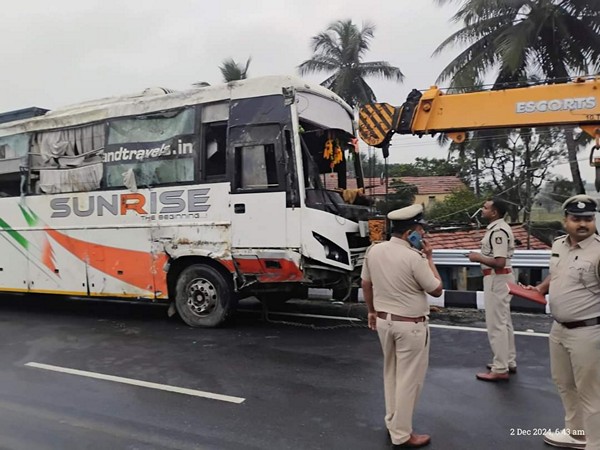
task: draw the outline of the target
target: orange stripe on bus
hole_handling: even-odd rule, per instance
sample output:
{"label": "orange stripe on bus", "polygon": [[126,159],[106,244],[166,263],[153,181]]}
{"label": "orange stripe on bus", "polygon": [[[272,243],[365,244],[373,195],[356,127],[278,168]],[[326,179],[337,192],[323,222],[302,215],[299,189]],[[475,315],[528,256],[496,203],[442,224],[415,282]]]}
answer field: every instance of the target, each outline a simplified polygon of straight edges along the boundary
{"label": "orange stripe on bus", "polygon": [[44,239],[42,251],[42,257],[41,259],[43,264],[49,269],[60,277],[56,269],[54,258],[53,250],[49,241],[45,235]]}
{"label": "orange stripe on bus", "polygon": [[54,240],[80,260],[85,262],[94,268],[106,274],[121,280],[138,288],[152,292],[160,291],[163,295],[167,293],[166,275],[162,269],[169,257],[164,253],[152,254],[152,253],[105,246],[80,240],[70,237],[55,230],[47,228],[47,232]]}

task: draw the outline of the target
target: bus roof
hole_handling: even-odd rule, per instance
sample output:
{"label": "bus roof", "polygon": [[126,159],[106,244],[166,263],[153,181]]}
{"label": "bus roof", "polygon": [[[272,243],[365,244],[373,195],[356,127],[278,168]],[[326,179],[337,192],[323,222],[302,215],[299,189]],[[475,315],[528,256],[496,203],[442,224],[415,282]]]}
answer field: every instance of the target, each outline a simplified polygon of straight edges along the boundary
{"label": "bus roof", "polygon": [[309,92],[335,101],[352,114],[352,110],[339,96],[317,84],[307,82],[299,78],[291,76],[266,76],[231,82],[214,86],[198,87],[183,91],[173,91],[162,88],[150,88],[136,94],[104,98],[72,105],[50,111],[43,115],[31,118],[0,124],[0,136],[5,136],[33,131],[75,126],[107,120],[111,118],[137,115],[162,111],[184,106],[253,97],[281,94],[284,87],[291,87],[300,92]]}

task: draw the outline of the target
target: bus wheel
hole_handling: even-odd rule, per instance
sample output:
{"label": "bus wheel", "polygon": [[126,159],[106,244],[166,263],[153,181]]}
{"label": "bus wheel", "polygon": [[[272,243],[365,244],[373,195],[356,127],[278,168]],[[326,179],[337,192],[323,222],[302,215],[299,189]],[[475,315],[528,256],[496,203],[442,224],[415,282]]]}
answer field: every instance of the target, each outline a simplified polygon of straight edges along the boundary
{"label": "bus wheel", "polygon": [[175,301],[177,310],[183,321],[191,327],[216,327],[227,319],[233,308],[232,288],[230,282],[217,270],[211,266],[200,264],[195,264],[188,267],[181,272],[176,284],[176,296]]}

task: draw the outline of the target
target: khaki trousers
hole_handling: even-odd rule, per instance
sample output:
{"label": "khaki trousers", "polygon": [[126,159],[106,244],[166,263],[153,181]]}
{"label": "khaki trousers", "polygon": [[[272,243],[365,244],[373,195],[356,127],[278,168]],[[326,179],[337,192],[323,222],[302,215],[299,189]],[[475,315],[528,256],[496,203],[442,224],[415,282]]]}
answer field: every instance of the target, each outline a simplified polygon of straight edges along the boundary
{"label": "khaki trousers", "polygon": [[384,366],[385,420],[392,442],[397,445],[406,442],[413,431],[412,427],[413,411],[418,400],[423,384],[429,361],[429,330],[427,322],[406,322],[386,320],[377,317],[377,329],[384,357]]}
{"label": "khaki trousers", "polygon": [[549,337],[550,357],[552,378],[560,395],[565,411],[565,429],[572,434],[584,431],[587,439],[586,450],[600,450],[600,325],[570,329],[554,322]]}
{"label": "khaki trousers", "polygon": [[491,371],[495,373],[506,373],[509,367],[516,367],[516,354],[513,325],[510,310],[510,302],[512,297],[509,293],[507,285],[508,282],[515,283],[514,275],[512,274],[493,274],[483,277],[484,291],[484,299],[485,315],[488,337],[491,349],[493,353],[493,366]]}

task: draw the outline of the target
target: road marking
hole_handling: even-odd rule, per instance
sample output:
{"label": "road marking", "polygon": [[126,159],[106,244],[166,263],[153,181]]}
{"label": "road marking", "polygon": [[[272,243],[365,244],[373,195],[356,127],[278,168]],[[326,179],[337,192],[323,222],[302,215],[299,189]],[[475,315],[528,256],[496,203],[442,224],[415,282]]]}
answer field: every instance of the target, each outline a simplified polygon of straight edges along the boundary
{"label": "road marking", "polygon": [[139,380],[104,374],[44,364],[33,362],[25,363],[26,366],[63,373],[97,379],[110,381],[137,386],[177,393],[193,396],[240,404],[246,400],[243,398],[184,388],[149,382]]}
{"label": "road marking", "polygon": [[[455,326],[435,324],[428,325],[432,328],[450,329],[454,329],[468,331],[487,332],[486,328],[471,327],[459,326]],[[523,331],[514,331],[514,335],[534,336],[541,337],[548,337],[549,335],[548,333],[544,333]]]}

